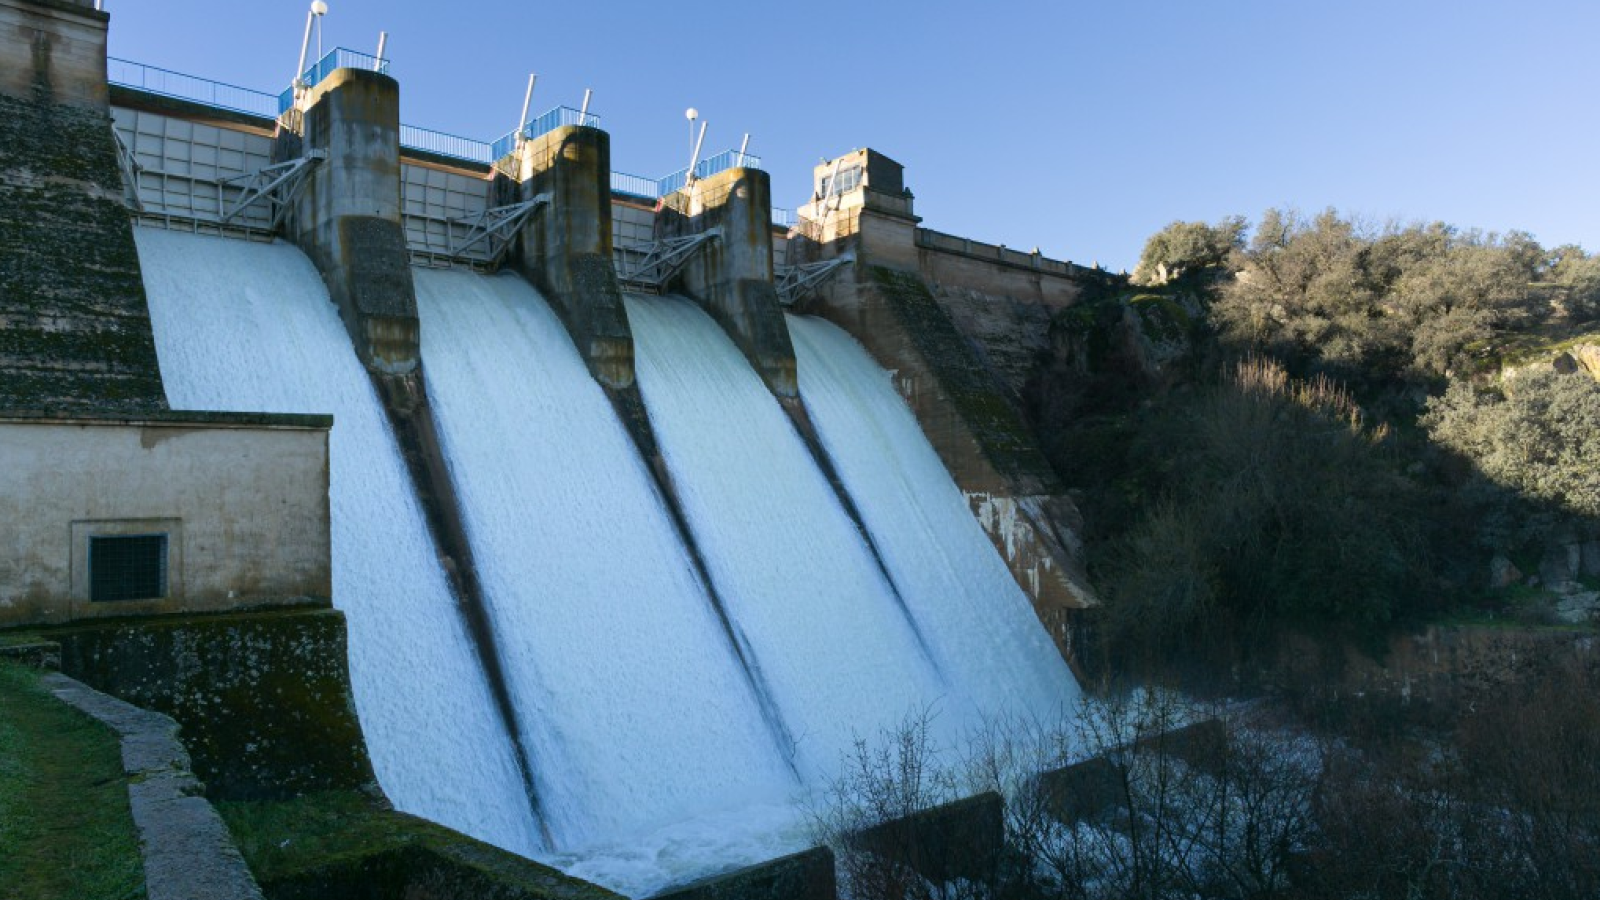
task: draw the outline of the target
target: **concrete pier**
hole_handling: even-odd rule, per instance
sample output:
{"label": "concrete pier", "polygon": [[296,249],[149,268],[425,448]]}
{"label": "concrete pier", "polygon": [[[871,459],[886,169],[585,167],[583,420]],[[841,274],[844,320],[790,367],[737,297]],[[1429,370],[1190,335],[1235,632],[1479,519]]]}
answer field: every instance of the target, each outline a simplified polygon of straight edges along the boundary
{"label": "concrete pier", "polygon": [[560,316],[595,378],[609,389],[629,388],[634,382],[633,343],[612,258],[613,247],[610,178],[610,138],[606,132],[587,126],[564,126],[525,142],[517,155],[501,163],[494,194],[497,204],[508,204],[548,194],[549,202],[523,227],[513,252],[514,266],[537,287]]}
{"label": "concrete pier", "polygon": [[795,355],[773,281],[770,181],[767,172],[749,168],[731,168],[702,179],[666,198],[654,224],[656,239],[691,236],[717,229],[720,235],[695,254],[678,275],[679,289],[706,309],[731,337],[775,395],[784,400],[798,397]]}
{"label": "concrete pier", "polygon": [[306,186],[296,199],[287,222],[287,236],[308,254],[321,272],[364,364],[376,373],[403,374],[417,369],[420,356],[415,293],[400,215],[399,88],[397,81],[378,72],[339,68],[312,89],[299,134],[281,129],[274,155],[278,159],[290,159],[313,153],[326,156],[311,167]]}

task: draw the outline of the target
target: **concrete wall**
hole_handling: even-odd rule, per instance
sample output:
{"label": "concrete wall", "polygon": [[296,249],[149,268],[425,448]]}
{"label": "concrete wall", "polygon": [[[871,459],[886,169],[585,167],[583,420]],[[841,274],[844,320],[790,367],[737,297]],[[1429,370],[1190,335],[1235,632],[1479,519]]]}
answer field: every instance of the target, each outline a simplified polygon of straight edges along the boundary
{"label": "concrete wall", "polygon": [[399,375],[416,369],[420,354],[415,294],[401,217],[399,144],[399,85],[393,78],[366,70],[338,69],[312,89],[301,135],[280,134],[278,156],[299,156],[298,150],[326,152],[327,158],[316,164],[288,220],[287,235],[308,254],[321,271],[365,365],[375,371]]}
{"label": "concrete wall", "polygon": [[795,355],[773,283],[770,177],[758,169],[732,168],[707,177],[666,198],[655,222],[657,239],[694,235],[719,228],[721,235],[697,251],[678,274],[673,285],[704,307],[727,332],[776,396],[787,399],[798,397]]}
{"label": "concrete wall", "polygon": [[130,412],[165,408],[138,259],[127,214],[107,103],[105,56],[106,15],[80,4],[39,0],[0,0],[0,167],[0,408],[100,409]]}
{"label": "concrete wall", "polygon": [[104,113],[109,105],[106,78],[106,38],[108,14],[95,10],[89,0],[0,0],[0,33],[9,36],[0,49],[0,94]]}
{"label": "concrete wall", "polygon": [[[103,617],[221,610],[327,600],[331,592],[327,417],[171,413],[157,417],[119,420],[0,416],[0,454],[7,477],[0,485],[0,520],[8,524],[0,537],[0,627],[57,623]],[[156,533],[168,533],[168,595],[165,599],[91,603],[88,592],[88,539],[91,535]]]}
{"label": "concrete wall", "polygon": [[525,143],[514,163],[514,177],[501,178],[497,204],[548,194],[551,201],[525,225],[513,250],[514,264],[541,292],[562,319],[595,378],[607,388],[629,388],[634,382],[633,343],[614,266],[610,172],[610,137],[605,131],[585,126],[564,126]]}

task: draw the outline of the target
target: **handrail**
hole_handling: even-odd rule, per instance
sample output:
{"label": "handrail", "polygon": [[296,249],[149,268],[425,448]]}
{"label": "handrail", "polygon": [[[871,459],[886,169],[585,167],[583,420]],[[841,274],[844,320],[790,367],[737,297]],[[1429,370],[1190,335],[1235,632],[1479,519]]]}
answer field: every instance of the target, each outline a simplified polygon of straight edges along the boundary
{"label": "handrail", "polygon": [[651,200],[659,199],[658,180],[635,175],[613,171],[610,176],[610,187],[613,193],[620,193]]}
{"label": "handrail", "polygon": [[296,86],[311,88],[319,84],[337,69],[342,68],[364,69],[386,74],[389,66],[389,60],[346,48],[336,47],[305,71],[296,82],[279,95],[278,114],[286,113],[294,104]]}
{"label": "handrail", "polygon": [[564,126],[573,125],[592,127],[598,127],[600,120],[598,116],[563,106],[558,106],[527,122],[519,129],[515,129],[493,142],[491,148],[493,160],[499,160],[510,154],[515,150],[518,139],[531,140]]}
{"label": "handrail", "polygon": [[[695,167],[696,179],[703,179],[719,172],[736,167],[761,168],[761,160],[758,156],[729,149],[698,162]],[[688,168],[684,168],[658,179],[658,196],[665,196],[683,188],[687,183]]]}
{"label": "handrail", "polygon": [[493,161],[490,143],[410,125],[400,124],[399,143],[402,148],[415,150],[488,165]]}
{"label": "handrail", "polygon": [[271,118],[278,114],[277,99],[273,95],[225,83],[197,77],[114,57],[107,57],[108,83],[136,89],[147,93],[187,100],[218,108]]}

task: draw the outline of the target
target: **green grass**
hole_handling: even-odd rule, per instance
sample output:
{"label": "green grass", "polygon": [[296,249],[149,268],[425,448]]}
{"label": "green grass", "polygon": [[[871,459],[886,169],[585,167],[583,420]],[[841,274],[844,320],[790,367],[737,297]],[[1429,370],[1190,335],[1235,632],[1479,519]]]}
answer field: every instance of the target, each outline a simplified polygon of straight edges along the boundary
{"label": "green grass", "polygon": [[113,900],[145,897],[143,870],[120,762],[117,736],[99,723],[54,698],[41,686],[38,672],[0,660],[0,900]]}
{"label": "green grass", "polygon": [[360,791],[338,790],[313,793],[286,801],[229,801],[216,804],[246,861],[259,880],[267,882],[373,856],[431,838],[452,834],[429,822],[381,808]]}

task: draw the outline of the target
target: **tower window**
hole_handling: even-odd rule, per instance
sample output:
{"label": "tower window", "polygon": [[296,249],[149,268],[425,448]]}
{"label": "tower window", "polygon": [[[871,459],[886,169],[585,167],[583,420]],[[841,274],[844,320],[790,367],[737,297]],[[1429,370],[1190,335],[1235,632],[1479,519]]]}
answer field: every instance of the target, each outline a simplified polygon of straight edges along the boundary
{"label": "tower window", "polygon": [[108,602],[161,599],[168,594],[168,534],[154,534],[105,536],[89,536],[89,594],[91,602]]}

